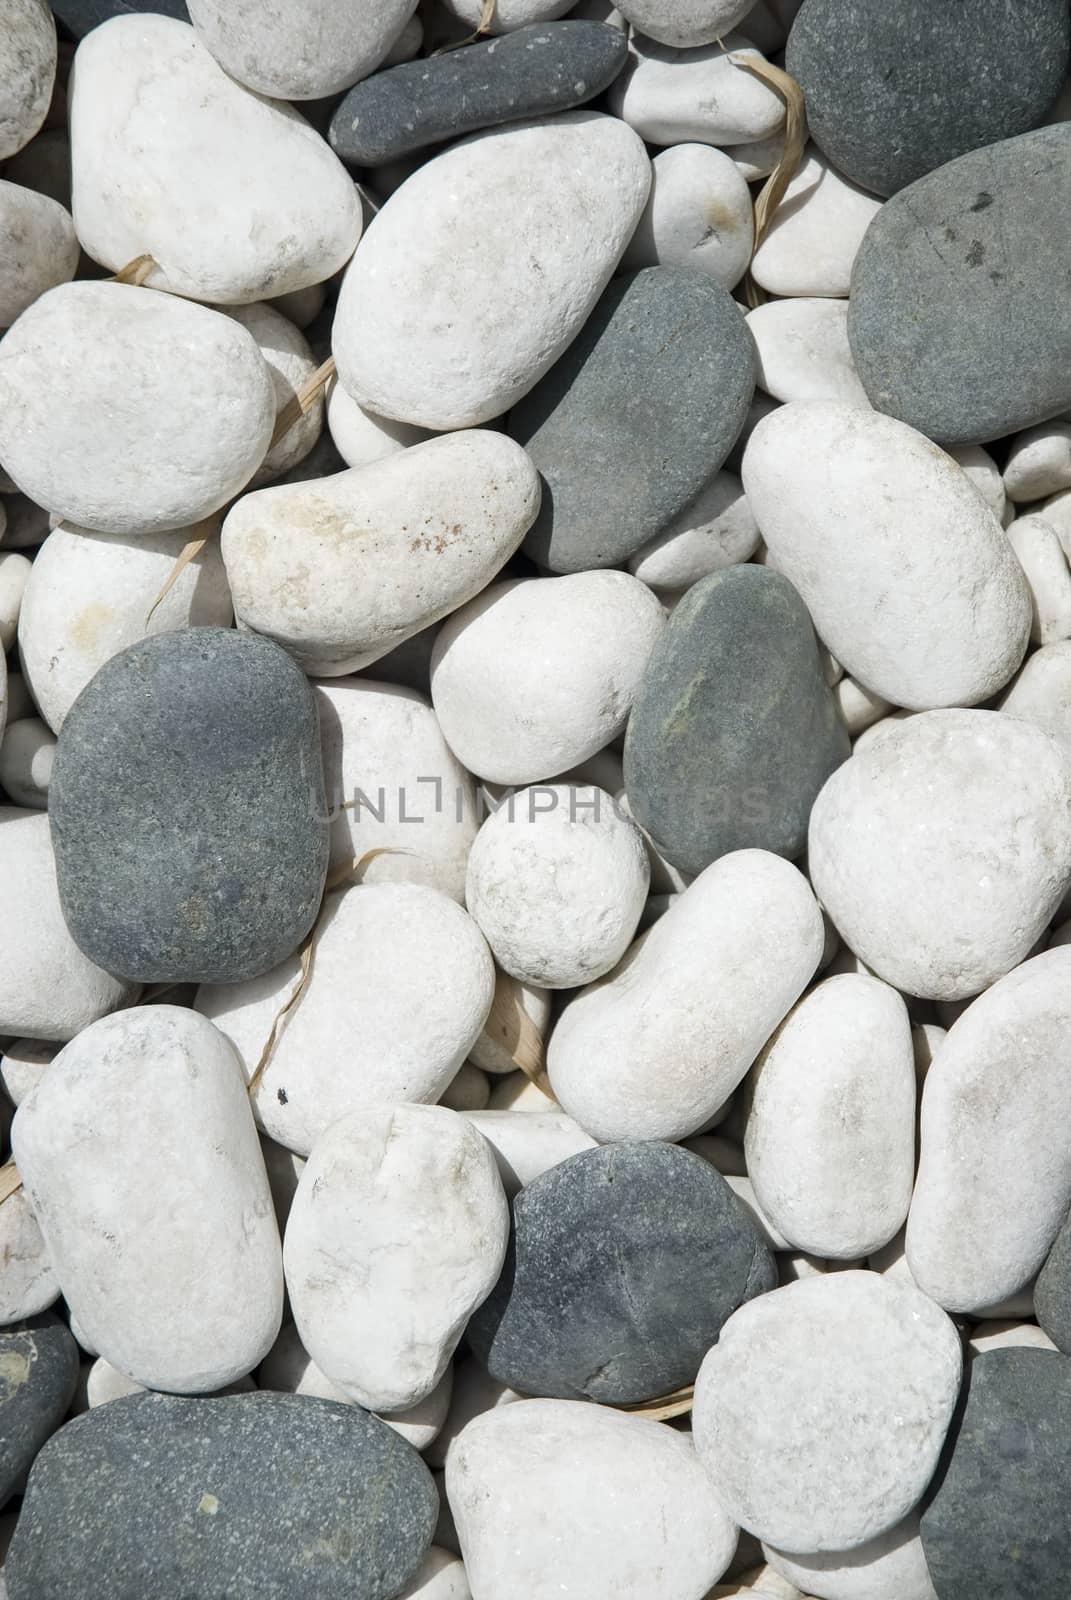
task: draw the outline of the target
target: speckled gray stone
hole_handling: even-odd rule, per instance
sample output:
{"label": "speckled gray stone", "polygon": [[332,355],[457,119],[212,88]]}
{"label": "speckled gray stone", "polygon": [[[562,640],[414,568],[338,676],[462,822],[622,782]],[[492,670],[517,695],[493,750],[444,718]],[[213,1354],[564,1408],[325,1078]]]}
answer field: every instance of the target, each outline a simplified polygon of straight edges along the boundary
{"label": "speckled gray stone", "polygon": [[79,1370],[79,1350],[68,1328],[56,1316],[47,1313],[0,1331],[0,1505],[5,1504],[47,1439],[59,1427],[71,1404]]}
{"label": "speckled gray stone", "polygon": [[311,687],[291,658],[273,643],[250,633],[203,627],[148,637],[109,660],[82,691],[63,724],[48,798],[61,904],[70,932],[81,949],[107,971],[142,982],[236,982],[269,970],[301,944],[319,908],[326,871],[328,839],[317,713]]}
{"label": "speckled gray stone", "polygon": [[627,38],[622,30],[597,22],[567,21],[531,25],[469,47],[399,65],[362,80],[347,93],[332,117],[328,133],[330,145],[345,162],[375,167],[437,142],[489,127],[579,106],[603,91],[621,71],[627,58]]}
{"label": "speckled gray stone", "polygon": [[691,1382],[725,1321],[741,1303],[776,1286],[776,1268],[750,1217],[715,1168],[679,1146],[655,1142],[608,1144],[573,1156],[536,1178],[515,1198],[510,1245],[499,1284],[468,1325],[470,1347],[494,1378],[528,1395],[622,1404],[657,1398]]}
{"label": "speckled gray stone", "polygon": [[1069,1506],[1071,1502],[1071,1361],[1061,1354],[1030,1348],[1006,1348],[983,1353],[969,1365],[966,1404],[949,1435],[944,1463],[935,1477],[936,1492],[921,1519],[921,1538],[930,1575],[939,1600],[1062,1600],[1069,1590]]}
{"label": "speckled gray stone", "polygon": [[613,280],[575,342],[511,414],[509,431],[527,450],[543,477],[543,504],[523,548],[537,563],[559,574],[621,564],[685,507],[723,463],[744,424],[754,387],[758,357],[741,308],[721,285],[697,269],[656,267]]}
{"label": "speckled gray stone", "polygon": [[1071,406],[1071,122],[1049,126],[959,157],[889,199],[870,225],[854,265],[849,310],[849,337],[855,365],[872,403],[941,444],[979,443],[1031,427]]}
{"label": "speckled gray stone", "polygon": [[824,676],[811,621],[801,598],[786,578],[764,566],[741,563],[696,582],[676,608],[649,661],[629,720],[624,753],[625,784],[632,814],[672,865],[693,875],[729,851],[757,847],[794,859],[804,848],[811,806],[828,775],[850,755],[850,740]]}
{"label": "speckled gray stone", "polygon": [[886,0],[805,0],[791,28],[785,64],[804,89],[810,133],[827,158],[854,183],[886,197],[955,157],[1036,128],[1061,89],[1067,69],[1071,29],[1065,0]]}
{"label": "speckled gray stone", "polygon": [[144,1392],[95,1407],[66,1426],[37,1458],[5,1569],[11,1600],[248,1600],[393,1600],[416,1573],[430,1544],[439,1500],[430,1473],[414,1449],[386,1425],[359,1408],[307,1396],[256,1392],[215,1399],[189,1399]]}
{"label": "speckled gray stone", "polygon": [[1071,1214],[1061,1226],[1034,1287],[1034,1307],[1039,1326],[1064,1354],[1071,1354]]}

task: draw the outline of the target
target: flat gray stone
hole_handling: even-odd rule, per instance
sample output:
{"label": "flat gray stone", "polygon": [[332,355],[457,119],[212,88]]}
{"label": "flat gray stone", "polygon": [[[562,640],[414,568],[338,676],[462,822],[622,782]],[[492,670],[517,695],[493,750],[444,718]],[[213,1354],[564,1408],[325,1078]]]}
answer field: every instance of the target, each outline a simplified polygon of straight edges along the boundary
{"label": "flat gray stone", "polygon": [[1034,1308],[1039,1325],[1062,1353],[1071,1355],[1071,1215],[1061,1226],[1044,1265],[1037,1278],[1034,1290]]}
{"label": "flat gray stone", "polygon": [[79,1350],[67,1326],[50,1312],[0,1331],[0,1505],[6,1503],[46,1440],[60,1426],[73,1398],[79,1370]]}
{"label": "flat gray stone", "polygon": [[754,389],[758,356],[741,308],[721,285],[697,269],[656,267],[613,280],[568,351],[511,413],[510,432],[528,451],[543,477],[543,504],[523,548],[536,562],[557,574],[622,564],[685,507],[723,463],[742,429]]}
{"label": "flat gray stone", "polygon": [[848,327],[853,360],[873,405],[944,445],[980,443],[1031,427],[1071,407],[1071,122],[1049,126],[964,155],[913,183],[888,201],[869,226],[853,268]]}
{"label": "flat gray stone", "polygon": [[139,982],[234,982],[263,973],[291,954],[304,939],[319,908],[327,866],[328,838],[317,712],[309,681],[284,650],[252,633],[202,627],[148,637],[109,660],[79,694],[61,729],[48,796],[62,910],[75,943],[103,969]]}
{"label": "flat gray stone", "polygon": [[651,835],[660,853],[682,871],[695,875],[721,855],[743,848],[763,848],[792,859],[804,849],[811,807],[828,775],[850,755],[850,740],[823,674],[813,628],[803,601],[787,579],[767,567],[741,563],[696,582],[675,609],[649,660],[629,721],[624,752],[625,783],[632,815]]}

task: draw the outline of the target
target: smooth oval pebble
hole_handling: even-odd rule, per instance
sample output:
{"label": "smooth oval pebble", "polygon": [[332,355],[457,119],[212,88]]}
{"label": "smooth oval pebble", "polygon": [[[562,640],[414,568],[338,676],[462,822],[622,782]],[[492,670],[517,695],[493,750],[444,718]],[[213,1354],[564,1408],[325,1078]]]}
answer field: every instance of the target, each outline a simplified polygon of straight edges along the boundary
{"label": "smooth oval pebble", "polygon": [[611,87],[608,100],[613,111],[651,144],[673,146],[687,141],[722,146],[761,140],[782,130],[785,119],[784,102],[758,75],[736,67],[732,58],[739,55],[763,63],[764,57],[740,33],[731,32],[718,42],[685,51],[633,32],[626,67]]}
{"label": "smooth oval pebble", "polygon": [[[555,19],[572,9],[568,0],[498,0],[486,31],[496,34],[504,34],[527,25]],[[485,9],[484,0],[442,0],[443,9],[462,24],[466,34],[477,28],[483,31]]]}
{"label": "smooth oval pebble", "polygon": [[524,785],[550,778],[590,758],[622,732],[649,656],[665,622],[663,608],[649,589],[627,573],[591,571],[549,579],[508,580],[491,586],[451,615],[437,636],[432,658],[431,697],[446,739],[467,770],[493,782]]}
{"label": "smooth oval pebble", "polygon": [[0,343],[0,461],[33,501],[80,527],[116,534],[153,533],[201,521],[242,489],[265,455],[274,423],[275,403],[270,374],[250,333],[217,313],[167,294],[112,282],[77,282],[52,289],[35,302]]}
{"label": "smooth oval pebble", "polygon": [[270,8],[255,0],[187,0],[191,20],[201,41],[230,76],[260,94],[287,100],[309,100],[335,95],[380,66],[415,8],[416,0],[379,0],[373,8],[359,0],[274,0]]}
{"label": "smooth oval pebble", "polygon": [[334,1123],[315,1145],[300,1180],[287,1225],[284,1252],[287,1285],[298,1333],[317,1366],[352,1399],[372,1410],[397,1410],[420,1402],[440,1381],[470,1316],[492,1290],[501,1269],[509,1232],[508,1208],[492,1150],[466,1119],[441,1107],[395,1105],[354,1112]]}
{"label": "smooth oval pebble", "polygon": [[769,1290],[777,1280],[773,1262],[752,1221],[719,1174],[700,1158],[671,1144],[612,1144],[574,1155],[531,1182],[513,1201],[509,1249],[499,1282],[468,1325],[468,1344],[493,1377],[524,1393],[617,1405],[655,1399],[693,1381],[701,1360],[729,1316],[745,1300]]}
{"label": "smooth oval pebble", "polygon": [[418,1572],[430,1543],[437,1510],[437,1491],[418,1455],[378,1420],[355,1408],[302,1396],[251,1393],[198,1401],[157,1394],[138,1394],[91,1410],[64,1429],[37,1460],[6,1566],[14,1600],[82,1600],[87,1591],[101,1596],[140,1595],[166,1600],[245,1590],[263,1600],[289,1600],[303,1588],[321,1600],[390,1600]]}
{"label": "smooth oval pebble", "polygon": [[1061,493],[1071,488],[1071,425],[1066,421],[1054,421],[1018,435],[1012,442],[1004,470],[1003,479],[1008,498],[1018,503],[1027,503]]}
{"label": "smooth oval pebble", "polygon": [[248,92],[222,69],[189,26],[168,17],[127,13],[103,23],[79,46],[69,92],[72,166],[72,211],[82,248],[114,273],[145,253],[156,263],[145,281],[151,287],[209,302],[241,304],[280,295],[325,280],[347,263],[361,235],[361,204],[348,173],[317,133],[292,106]]}
{"label": "smooth oval pebble", "polygon": [[198,628],[147,638],[108,660],[78,697],[61,730],[48,798],[60,896],[66,921],[80,947],[109,971],[146,981],[234,982],[266,972],[302,942],[319,908],[327,866],[328,846],[318,723],[312,689],[287,655],[266,640],[218,628]]}
{"label": "smooth oval pebble", "polygon": [[15,806],[46,809],[56,742],[49,729],[38,717],[28,717],[8,722],[0,749],[0,784]]}
{"label": "smooth oval pebble", "polygon": [[1006,535],[1024,571],[1031,594],[1032,608],[1031,639],[1044,646],[1071,637],[1071,573],[1056,530],[1038,514],[1018,517],[1007,526]]}
{"label": "smooth oval pebble", "polygon": [[694,875],[720,856],[739,849],[762,848],[793,859],[803,848],[811,806],[827,777],[850,753],[850,742],[822,673],[810,617],[793,586],[776,572],[743,563],[702,579],[684,596],[655,647],[638,690],[625,740],[624,775],[631,812],[667,860]]}
{"label": "smooth oval pebble", "polygon": [[706,869],[632,948],[611,975],[581,992],[564,1011],[552,1033],[546,1061],[551,1085],[563,1109],[596,1139],[681,1139],[702,1130],[741,1081],[769,1035],[798,998],[818,965],[824,939],[820,911],[801,873],[771,853],[748,849],[725,856]]}
{"label": "smooth oval pebble", "polygon": [[1071,762],[1065,749],[1036,727],[996,711],[944,710],[916,716],[894,727],[833,774],[815,803],[810,822],[809,869],[815,892],[848,945],[877,975],[909,994],[940,1000],[961,1000],[977,994],[1021,962],[1049,923],[1071,879]]}
{"label": "smooth oval pebble", "polygon": [[546,1107],[520,1112],[490,1108],[466,1111],[467,1118],[493,1149],[506,1195],[511,1198],[535,1179],[570,1156],[595,1147],[595,1141],[545,1096]]}
{"label": "smooth oval pebble", "polygon": [[716,42],[750,12],[756,0],[627,0],[620,12],[632,25],[638,34],[683,49]]}
{"label": "smooth oval pebble", "polygon": [[722,470],[713,476],[692,502],[666,524],[660,532],[629,559],[628,570],[658,592],[684,590],[708,574],[749,559],[756,552],[761,536],[738,476]]}
{"label": "smooth oval pebble", "polygon": [[2,0],[0,7],[0,161],[5,161],[29,143],[45,121],[52,95],[57,63],[57,45],[55,21],[47,0]]}
{"label": "smooth oval pebble", "polygon": [[239,623],[281,643],[309,673],[333,677],[365,668],[409,637],[471,599],[486,586],[523,539],[537,511],[540,489],[534,466],[524,451],[504,434],[475,429],[434,439],[369,465],[302,483],[264,489],[242,497],[224,519],[221,549]]}
{"label": "smooth oval pebble", "polygon": [[766,1544],[762,1552],[773,1570],[815,1600],[939,1600],[930,1576],[920,1537],[918,1512],[912,1512],[902,1523],[849,1552],[832,1552],[811,1556],[787,1555]]}
{"label": "smooth oval pebble", "polygon": [[331,379],[327,388],[326,420],[332,439],[346,466],[362,467],[429,438],[428,431],[381,417],[359,406],[336,379]]}
{"label": "smooth oval pebble", "polygon": [[920,434],[891,418],[835,401],[811,401],[786,404],[759,422],[745,450],[742,475],[749,503],[777,567],[798,589],[822,640],[858,683],[898,706],[914,709],[970,704],[989,698],[1007,682],[1023,658],[1030,626],[1030,597],[1024,573],[996,519],[958,465]]}
{"label": "smooth oval pebble", "polygon": [[524,545],[529,556],[557,574],[621,564],[689,503],[724,461],[743,426],[755,384],[754,348],[740,310],[725,288],[705,274],[688,267],[657,267],[615,279],[564,356],[512,411],[509,431],[527,450],[544,483],[540,509]]}
{"label": "smooth oval pebble", "polygon": [[787,1285],[744,1306],[726,1323],[697,1380],[692,1425],[696,1448],[722,1504],[737,1523],[777,1549],[805,1555],[858,1548],[899,1524],[919,1501],[936,1468],[959,1391],[962,1359],[959,1337],[951,1320],[919,1290],[866,1272],[848,1271],[821,1275]]}
{"label": "smooth oval pebble", "polygon": [[16,1326],[2,1329],[0,1335],[0,1506],[8,1501],[46,1440],[61,1426],[72,1399],[78,1375],[78,1349],[66,1326],[56,1317],[48,1313]]}
{"label": "smooth oval pebble", "polygon": [[[280,311],[264,302],[244,306],[221,308],[229,318],[247,330],[255,341],[268,369],[274,392],[277,427],[289,407],[292,411],[299,390],[315,375],[317,363],[302,332]],[[248,485],[256,488],[289,472],[306,458],[319,440],[323,427],[325,409],[322,394],[316,393],[264,457]]]}
{"label": "smooth oval pebble", "polygon": [[41,294],[74,276],[79,260],[79,247],[71,217],[64,207],[47,196],[13,182],[0,180],[0,231],[13,242],[0,264],[0,329],[8,328]]}
{"label": "smooth oval pebble", "polygon": [[853,366],[847,331],[847,302],[834,299],[802,297],[771,301],[751,311],[746,319],[758,352],[758,385],[780,402],[824,399],[868,407],[870,402]]}
{"label": "smooth oval pebble", "polygon": [[[476,134],[426,163],[389,199],[372,222],[340,290],[332,337],[340,382],[357,402],[387,417],[435,429],[465,428],[499,416],[532,387],[578,333],[618,262],[646,201],[650,183],[650,164],[639,138],[614,117],[579,110]],[[523,226],[502,232],[501,216],[521,186],[526,196]]]}
{"label": "smooth oval pebble", "polygon": [[446,1487],[461,1543],[473,1600],[496,1600],[508,1593],[523,1594],[527,1600],[557,1600],[562,1595],[642,1597],[646,1600],[699,1600],[730,1564],[738,1532],[719,1504],[687,1438],[646,1419],[568,1400],[532,1399],[491,1411],[472,1420],[453,1445],[447,1464]]}
{"label": "smooth oval pebble", "polygon": [[1071,369],[1066,358],[1071,345],[1071,258],[1050,226],[1071,186],[1071,123],[1062,122],[963,155],[908,186],[887,203],[869,229],[853,271],[848,331],[856,367],[873,404],[943,444],[981,442],[1034,426],[1071,407]]}
{"label": "smooth oval pebble", "polygon": [[1034,957],[992,986],[968,1008],[950,1030],[922,1093],[919,1172],[907,1227],[907,1260],[918,1287],[950,1311],[977,1311],[996,1304],[1029,1284],[1043,1265],[1071,1201],[1071,1163],[1059,1130],[1071,1107],[1071,1075],[1065,1067],[1064,1042],[1071,1017],[1071,948],[1064,946]]}
{"label": "smooth oval pebble", "polygon": [[830,165],[813,145],[809,145],[750,264],[754,281],[770,294],[778,296],[848,296],[855,261],[870,226],[882,207],[878,198],[857,187]]}
{"label": "smooth oval pebble", "polygon": [[623,257],[625,267],[634,269],[656,266],[687,266],[704,272],[731,290],[746,272],[752,252],[754,230],[751,197],[746,183],[732,159],[722,151],[705,144],[683,143],[661,150],[652,158],[652,185],[648,203]]}
{"label": "smooth oval pebble", "polygon": [[[279,1239],[265,1170],[238,1063],[227,1039],[198,1014],[171,1005],[137,1007],[91,1025],[58,1055],[37,1087],[17,1110],[12,1132],[13,1151],[67,1302],[99,1353],[119,1370],[150,1387],[186,1392],[212,1391],[250,1371],[272,1345],[281,1321],[283,1288]],[[170,1221],[165,1235],[157,1223],[163,1206]]]}

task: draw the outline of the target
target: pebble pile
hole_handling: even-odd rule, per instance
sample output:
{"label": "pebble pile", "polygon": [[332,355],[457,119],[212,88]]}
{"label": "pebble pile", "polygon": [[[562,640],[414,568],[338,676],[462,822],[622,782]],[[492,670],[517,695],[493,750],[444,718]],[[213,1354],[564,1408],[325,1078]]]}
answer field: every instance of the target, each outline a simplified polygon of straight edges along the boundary
{"label": "pebble pile", "polygon": [[1068,1600],[1071,1562],[1071,10],[1068,0],[249,0],[245,0],[0,0],[0,1600]]}

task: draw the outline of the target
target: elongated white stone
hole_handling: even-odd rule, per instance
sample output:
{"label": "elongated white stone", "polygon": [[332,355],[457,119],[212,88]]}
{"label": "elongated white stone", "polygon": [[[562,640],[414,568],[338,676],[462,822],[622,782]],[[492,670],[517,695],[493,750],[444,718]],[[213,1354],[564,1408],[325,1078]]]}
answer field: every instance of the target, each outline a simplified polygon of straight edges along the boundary
{"label": "elongated white stone", "polygon": [[[307,341],[297,327],[277,309],[264,302],[226,309],[225,314],[248,331],[256,343],[267,366],[274,390],[276,419],[294,402],[298,390],[315,372],[317,365]],[[319,439],[323,427],[325,407],[322,393],[316,395],[264,458],[250,482],[250,487],[258,487],[287,472],[306,457]]]}
{"label": "elongated white stone", "polygon": [[351,467],[360,467],[426,440],[429,436],[426,430],[385,418],[361,407],[335,378],[327,391],[327,424],[335,445],[346,464]]}
{"label": "elongated white stone", "polygon": [[563,1111],[553,1109],[552,1103],[543,1095],[544,1106],[524,1113],[508,1110],[486,1109],[466,1112],[467,1118],[493,1149],[506,1193],[511,1197],[545,1171],[583,1150],[594,1148],[597,1142]]}
{"label": "elongated white stone", "polygon": [[1023,568],[1031,594],[1032,612],[1031,638],[1038,644],[1047,645],[1071,637],[1071,571],[1055,530],[1041,515],[1027,515],[1012,521],[1006,531],[1006,535]]}
{"label": "elongated white stone", "polygon": [[1009,499],[1017,503],[1028,503],[1061,493],[1071,488],[1071,423],[1057,419],[1021,433],[1013,440],[1003,474],[1004,486]]}
{"label": "elongated white stone", "polygon": [[626,0],[620,11],[639,33],[657,41],[682,49],[697,47],[719,40],[745,17],[754,4],[754,0]]}
{"label": "elongated white stone", "polygon": [[381,64],[415,8],[416,0],[380,0],[372,7],[363,0],[270,0],[193,0],[187,9],[200,39],[231,77],[256,92],[289,100],[316,99],[336,94],[370,73]]}
{"label": "elongated white stone", "polygon": [[735,65],[731,57],[765,59],[740,33],[730,33],[720,42],[685,51],[633,33],[627,66],[611,86],[608,98],[613,111],[650,143],[669,146],[691,141],[720,146],[762,140],[781,131],[785,120],[784,104],[771,87],[754,74]]}
{"label": "elongated white stone", "polygon": [[999,709],[1017,718],[1033,723],[1056,738],[1071,751],[1071,641],[1061,640],[1042,648],[1031,654],[999,702]]}
{"label": "elongated white stone", "polygon": [[657,591],[680,591],[714,571],[749,559],[755,552],[761,536],[738,476],[722,470],[706,485],[697,497],[628,562],[630,572]]}

